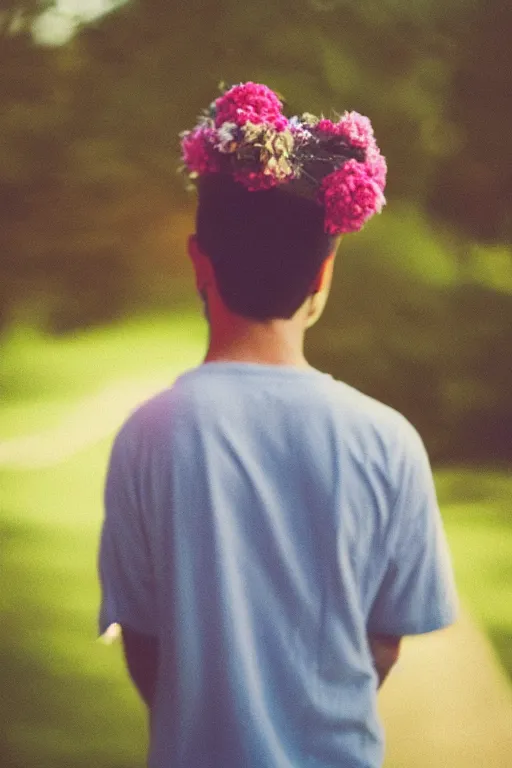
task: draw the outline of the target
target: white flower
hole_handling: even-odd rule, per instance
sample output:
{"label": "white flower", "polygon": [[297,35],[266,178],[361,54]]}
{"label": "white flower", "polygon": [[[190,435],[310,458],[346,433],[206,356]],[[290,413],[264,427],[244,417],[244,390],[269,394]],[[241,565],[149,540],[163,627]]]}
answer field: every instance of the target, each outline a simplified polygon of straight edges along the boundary
{"label": "white flower", "polygon": [[216,133],[217,139],[215,146],[218,151],[225,153],[232,153],[236,148],[235,134],[238,128],[235,122],[225,122],[218,128]]}

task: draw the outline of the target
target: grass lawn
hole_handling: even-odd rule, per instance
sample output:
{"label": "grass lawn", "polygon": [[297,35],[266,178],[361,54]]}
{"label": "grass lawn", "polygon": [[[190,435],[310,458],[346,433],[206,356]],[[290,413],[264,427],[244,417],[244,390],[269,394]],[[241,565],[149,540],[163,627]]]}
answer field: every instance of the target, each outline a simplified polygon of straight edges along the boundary
{"label": "grass lawn", "polygon": [[65,416],[65,410],[82,398],[101,391],[105,386],[119,379],[142,378],[148,374],[160,376],[170,369],[184,369],[199,363],[205,348],[206,326],[201,316],[183,314],[178,316],[141,316],[109,326],[57,337],[47,336],[31,328],[18,327],[13,329],[0,339],[0,440],[29,433],[50,427]]}
{"label": "grass lawn", "polygon": [[[1,544],[0,613],[0,764],[2,768],[57,767],[129,768],[144,765],[144,710],[128,682],[119,645],[108,647],[96,640],[96,615],[99,596],[95,565],[102,506],[103,483],[111,440],[109,436],[59,465],[25,471],[0,469],[0,540]],[[128,378],[142,379],[149,374],[160,376],[198,364],[205,347],[205,324],[199,317],[141,317],[117,325],[60,338],[46,337],[31,329],[14,329],[0,348],[0,442],[56,427],[71,411],[75,404],[100,391],[109,383]],[[94,418],[101,422],[107,415],[99,411]]]}
{"label": "grass lawn", "polygon": [[455,470],[440,470],[436,472],[436,485],[452,553],[458,586],[462,598],[477,622],[491,640],[512,682],[512,473],[459,469]]}
{"label": "grass lawn", "polygon": [[119,646],[107,647],[96,640],[96,610],[98,599],[95,564],[101,505],[101,489],[109,444],[105,442],[56,467],[28,472],[0,473],[1,500],[0,535],[2,542],[2,589],[0,648],[0,687],[4,694],[0,699],[0,722],[5,731],[0,737],[0,765],[4,768],[18,768],[58,766],[120,768],[143,765],[144,723],[142,708],[125,677]]}
{"label": "grass lawn", "polygon": [[[96,640],[96,614],[99,597],[95,568],[97,542],[102,511],[102,491],[111,436],[56,465],[29,470],[0,470],[0,533],[2,565],[0,591],[0,765],[4,768],[91,768],[133,768],[144,764],[144,720],[142,707],[128,682],[118,645],[107,647]],[[197,364],[204,346],[204,323],[187,317],[142,319],[56,341],[25,333],[13,333],[3,349],[0,364],[0,440],[56,425],[73,403],[114,380]],[[492,641],[512,680],[512,477],[489,471],[439,470],[436,478],[461,596]]]}

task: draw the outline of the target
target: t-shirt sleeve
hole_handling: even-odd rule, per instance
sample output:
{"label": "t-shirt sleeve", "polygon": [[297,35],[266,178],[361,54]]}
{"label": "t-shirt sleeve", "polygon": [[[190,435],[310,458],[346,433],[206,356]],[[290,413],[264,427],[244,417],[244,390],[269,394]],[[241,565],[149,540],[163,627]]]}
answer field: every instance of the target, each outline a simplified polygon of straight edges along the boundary
{"label": "t-shirt sleeve", "polygon": [[371,609],[367,625],[368,632],[399,636],[426,633],[450,625],[457,619],[459,606],[450,554],[438,503],[430,464],[423,442],[414,428],[408,424],[405,445],[393,515],[393,535],[390,544],[390,553],[381,583]]}
{"label": "t-shirt sleeve", "polygon": [[116,437],[111,451],[105,486],[104,499],[105,514],[101,534],[99,554],[99,570],[101,589],[101,604],[99,620],[99,628],[101,635],[113,623],[127,626],[136,631],[150,635],[156,634],[154,577],[150,554],[149,541],[143,518],[137,481],[136,446],[136,436],[126,425]]}

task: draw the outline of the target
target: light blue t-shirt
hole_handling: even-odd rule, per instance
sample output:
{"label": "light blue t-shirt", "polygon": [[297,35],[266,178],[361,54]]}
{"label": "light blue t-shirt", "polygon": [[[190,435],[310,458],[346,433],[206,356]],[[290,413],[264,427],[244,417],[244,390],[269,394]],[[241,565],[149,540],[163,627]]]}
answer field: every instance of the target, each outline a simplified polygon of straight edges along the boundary
{"label": "light blue t-shirt", "polygon": [[113,621],[158,638],[161,656],[151,721],[149,767],[160,768],[381,768],[385,741],[377,710],[377,677],[367,639],[368,631],[401,636],[432,631],[455,622],[458,606],[452,568],[427,455],[418,433],[401,414],[316,369],[229,362],[210,362],[184,373],[172,386],[140,406],[120,429],[112,450],[105,491],[106,512],[101,544],[100,565],[103,596],[99,629],[103,632]]}

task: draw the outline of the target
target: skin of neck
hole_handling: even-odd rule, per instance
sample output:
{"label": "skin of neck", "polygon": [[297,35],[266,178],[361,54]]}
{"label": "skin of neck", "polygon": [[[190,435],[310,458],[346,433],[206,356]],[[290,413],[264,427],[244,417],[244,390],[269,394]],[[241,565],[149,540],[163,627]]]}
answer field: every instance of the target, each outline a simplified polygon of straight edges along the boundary
{"label": "skin of neck", "polygon": [[283,365],[303,368],[310,367],[304,355],[304,339],[306,330],[318,320],[322,313],[330,291],[336,248],[332,252],[322,264],[314,284],[314,292],[309,296],[290,319],[274,318],[263,321],[258,321],[235,314],[226,306],[218,290],[213,269],[209,259],[199,248],[196,237],[192,235],[189,239],[188,248],[194,269],[197,289],[205,305],[205,310],[209,325],[209,342],[204,362],[246,362],[271,365]]}

